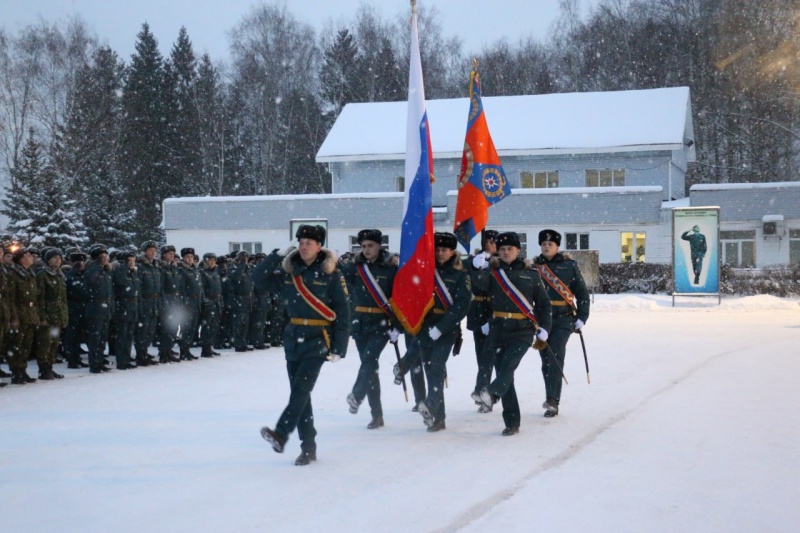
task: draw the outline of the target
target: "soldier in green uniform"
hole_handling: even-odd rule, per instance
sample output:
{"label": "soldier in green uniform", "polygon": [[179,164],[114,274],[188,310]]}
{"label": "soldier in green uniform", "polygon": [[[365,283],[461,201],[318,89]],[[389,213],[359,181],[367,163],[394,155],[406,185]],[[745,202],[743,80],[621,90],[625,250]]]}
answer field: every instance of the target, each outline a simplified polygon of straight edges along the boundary
{"label": "soldier in green uniform", "polygon": [[682,233],[681,238],[683,240],[689,241],[690,249],[690,253],[693,270],[695,276],[693,282],[696,286],[701,281],[699,280],[702,270],[702,264],[704,257],[707,252],[707,245],[705,236],[701,233],[698,225],[694,225],[692,229],[691,235],[688,230]]}
{"label": "soldier in green uniform", "polygon": [[39,379],[45,380],[60,379],[63,375],[54,371],[53,367],[61,338],[61,332],[66,326],[68,322],[68,309],[65,278],[61,270],[62,258],[62,251],[57,248],[51,248],[43,255],[44,265],[36,276],[37,280],[38,304],[40,323],[36,331],[36,340],[37,360],[39,367]]}
{"label": "soldier in green uniform", "polygon": [[[489,261],[497,252],[497,247],[495,242],[498,232],[494,230],[484,230],[481,235],[481,250],[473,256],[468,257],[466,266],[471,277],[473,297],[467,317],[467,327],[473,334],[477,364],[477,372],[474,393],[478,394],[480,390],[491,382],[494,359],[492,354],[486,354],[483,349],[488,330],[488,323],[491,316],[491,307],[490,296],[485,288],[489,274],[488,267]],[[479,406],[479,412],[488,412],[480,402],[476,402]]]}
{"label": "soldier in green uniform", "polygon": [[141,246],[142,255],[136,261],[140,290],[136,326],[134,332],[134,339],[136,354],[136,363],[139,367],[159,364],[158,360],[152,357],[148,352],[148,348],[156,338],[156,327],[159,319],[161,296],[161,272],[156,255],[158,246],[154,241],[146,241]]}
{"label": "soldier in green uniform", "polygon": [[86,269],[84,276],[87,294],[86,315],[88,353],[90,373],[109,372],[110,368],[105,365],[104,352],[108,338],[109,327],[113,305],[113,287],[111,267],[107,250],[103,244],[95,244],[90,249],[90,257],[92,261]]}
{"label": "soldier in green uniform", "polygon": [[161,307],[160,311],[161,333],[159,347],[159,362],[164,363],[180,362],[179,358],[173,356],[172,349],[177,339],[178,331],[182,321],[183,308],[180,289],[180,274],[174,261],[175,257],[175,247],[171,245],[163,245],[161,249],[161,261],[159,265],[161,273]]}
{"label": "soldier in green uniform", "polygon": [[229,297],[230,303],[231,323],[233,343],[236,352],[248,352],[247,339],[252,305],[252,284],[248,264],[249,253],[241,249],[236,255],[235,265],[228,271]]}
{"label": "soldier in green uniform", "polygon": [[82,361],[80,344],[86,331],[86,303],[88,298],[84,276],[86,264],[86,254],[75,248],[70,254],[71,269],[65,273],[65,282],[67,294],[68,312],[68,320],[64,336],[65,353],[69,369],[86,368],[88,365]]}
{"label": "soldier in green uniform", "polygon": [[552,305],[552,327],[548,341],[549,349],[540,350],[546,394],[546,400],[542,406],[545,411],[544,416],[550,418],[558,415],[562,384],[562,370],[564,366],[567,343],[572,333],[581,331],[588,319],[590,307],[590,296],[577,263],[568,254],[558,252],[562,235],[551,229],[544,229],[539,234],[539,242],[542,253],[534,259],[534,264],[541,275]]}
{"label": "soldier in green uniform", "polygon": [[203,301],[201,313],[201,357],[211,357],[219,354],[212,349],[216,343],[222,314],[222,283],[217,268],[217,257],[215,253],[204,253],[201,275],[203,294]]}
{"label": "soldier in green uniform", "polygon": [[115,307],[113,320],[116,325],[115,352],[117,369],[124,370],[136,368],[131,362],[131,353],[135,329],[138,321],[140,283],[134,251],[122,251],[117,254],[118,266],[113,270],[112,278],[115,300]]}
{"label": "soldier in green uniform", "polygon": [[248,337],[249,337],[249,344],[255,349],[261,350],[269,347],[265,342],[265,334],[267,318],[270,307],[270,296],[267,288],[255,281],[255,269],[264,262],[267,256],[264,253],[260,252],[255,255],[252,279],[253,283],[253,299]]}
{"label": "soldier in green uniform", "polygon": [[295,462],[296,465],[307,465],[316,459],[316,432],[311,400],[311,395],[324,361],[336,362],[345,356],[349,339],[350,307],[346,285],[337,267],[336,258],[332,251],[323,248],[327,231],[321,226],[301,225],[296,233],[300,249],[293,251],[287,249],[284,256],[279,252],[274,252],[266,259],[265,272],[273,272],[278,263],[282,265],[282,273],[271,275],[273,290],[279,290],[289,319],[283,337],[291,392],[289,401],[274,430],[266,426],[261,429],[261,436],[270,443],[276,452],[282,453],[286,442],[296,427],[300,439],[302,452]]}
{"label": "soldier in green uniform", "polygon": [[499,233],[496,239],[499,255],[489,261],[490,275],[483,280],[484,288],[491,298],[491,318],[484,330],[488,333],[484,348],[485,356],[494,358],[496,370],[496,379],[472,396],[473,400],[481,402],[485,410],[491,410],[494,403],[502,399],[504,427],[502,435],[509,436],[519,433],[521,414],[514,383],[514,374],[522,359],[536,338],[543,342],[547,340],[551,322],[551,310],[550,301],[537,271],[526,261],[519,257],[521,243],[518,235],[513,232]]}
{"label": "soldier in green uniform", "polygon": [[457,241],[455,234],[447,232],[438,232],[434,234],[435,248],[436,272],[434,300],[434,307],[429,310],[423,322],[421,331],[413,337],[411,346],[399,364],[395,365],[395,375],[401,375],[414,366],[418,359],[422,360],[428,385],[426,400],[419,403],[417,407],[429,432],[434,432],[446,429],[445,419],[444,384],[446,373],[446,362],[455,343],[461,321],[467,314],[472,297],[470,276],[463,267],[460,257],[456,251]]}
{"label": "soldier in green uniform", "polygon": [[382,232],[377,229],[365,229],[358,232],[357,239],[361,249],[351,262],[344,263],[340,262],[339,266],[349,289],[352,315],[351,333],[356,343],[361,363],[356,380],[350,393],[347,397],[350,412],[356,414],[360,405],[366,396],[369,404],[372,417],[367,429],[376,429],[384,425],[379,374],[379,358],[390,339],[396,343],[400,334],[399,328],[394,327],[389,305],[397,267],[397,260],[387,251],[382,249]]}
{"label": "soldier in green uniform", "polygon": [[27,248],[20,248],[13,253],[13,263],[10,269],[8,289],[10,315],[9,326],[9,337],[7,343],[9,354],[9,366],[12,373],[11,384],[23,384],[37,381],[26,373],[28,357],[31,351],[36,328],[40,324],[37,301],[37,283],[31,268],[34,262],[33,256]]}
{"label": "soldier in green uniform", "polygon": [[203,292],[202,275],[194,262],[195,252],[194,248],[182,248],[181,253],[181,260],[177,262],[180,279],[179,285],[183,307],[183,317],[179,342],[180,350],[180,359],[185,360],[193,360],[198,358],[190,352],[190,348],[195,341],[198,330],[203,300]]}

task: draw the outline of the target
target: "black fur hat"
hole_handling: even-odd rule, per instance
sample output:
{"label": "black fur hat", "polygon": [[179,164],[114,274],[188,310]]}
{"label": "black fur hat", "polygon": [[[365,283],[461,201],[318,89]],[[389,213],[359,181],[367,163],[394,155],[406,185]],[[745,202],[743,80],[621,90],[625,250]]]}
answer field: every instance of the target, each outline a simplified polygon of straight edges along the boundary
{"label": "black fur hat", "polygon": [[496,245],[496,239],[498,235],[498,231],[494,230],[484,230],[481,234],[481,249],[485,249],[486,242],[490,240],[495,241]]}
{"label": "black fur hat", "polygon": [[522,248],[518,234],[514,232],[504,232],[497,235],[495,242],[498,248],[502,246],[514,246],[518,248]]}
{"label": "black fur hat", "polygon": [[208,252],[203,255],[203,259],[204,261],[210,259],[217,259],[217,255],[215,253],[211,252]]}
{"label": "black fur hat", "polygon": [[63,260],[63,255],[62,251],[58,248],[53,247],[55,248],[49,248],[45,253],[43,257],[45,263],[49,263],[49,261],[52,257],[57,256],[62,257]]}
{"label": "black fur hat", "polygon": [[320,225],[309,225],[303,224],[297,229],[296,236],[297,240],[305,238],[316,240],[320,245],[324,244],[326,236],[326,231],[324,227]]}
{"label": "black fur hat", "polygon": [[547,229],[540,231],[538,241],[540,246],[544,241],[548,241],[553,242],[560,247],[561,243],[561,234],[551,229]]}
{"label": "black fur hat", "polygon": [[102,254],[108,254],[108,251],[105,245],[101,244],[95,244],[89,249],[89,254],[92,259],[96,259],[98,257]]}
{"label": "black fur hat", "polygon": [[162,245],[160,249],[160,254],[163,255],[169,252],[176,252],[176,250],[175,246],[171,245]]}
{"label": "black fur hat", "polygon": [[153,248],[158,249],[157,243],[154,241],[150,240],[142,243],[140,247],[140,250],[144,252],[145,251],[150,248]]}
{"label": "black fur hat", "polygon": [[182,248],[181,251],[181,257],[185,257],[188,254],[192,254],[194,257],[195,253],[195,252],[194,248],[188,247],[186,248]]}
{"label": "black fur hat", "polygon": [[377,229],[364,229],[359,231],[357,237],[357,241],[359,245],[365,240],[366,240],[378,243],[379,245],[382,244],[382,232]]}
{"label": "black fur hat", "polygon": [[448,232],[435,232],[434,237],[435,247],[439,248],[440,247],[448,248],[454,250],[457,248],[457,240],[456,236],[452,233]]}

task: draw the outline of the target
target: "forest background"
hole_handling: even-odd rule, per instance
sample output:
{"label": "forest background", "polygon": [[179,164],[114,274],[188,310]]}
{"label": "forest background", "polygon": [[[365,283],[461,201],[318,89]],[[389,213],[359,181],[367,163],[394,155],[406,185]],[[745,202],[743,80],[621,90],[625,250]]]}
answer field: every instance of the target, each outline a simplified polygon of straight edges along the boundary
{"label": "forest background", "polygon": [[[330,192],[330,178],[324,165],[315,164],[315,154],[342,108],[349,102],[404,101],[407,97],[408,13],[388,18],[363,5],[349,22],[330,24],[321,33],[295,17],[283,2],[257,4],[229,31],[230,57],[215,63],[208,55],[196,56],[189,33],[182,28],[167,57],[161,54],[155,37],[145,22],[136,38],[135,51],[127,61],[105,45],[80,17],[54,21],[42,20],[12,33],[0,26],[0,178],[6,185],[1,211],[9,220],[7,231],[20,242],[64,247],[97,242],[123,249],[147,239],[164,240],[160,227],[162,199],[178,196],[302,194]],[[484,96],[620,90],[690,86],[698,162],[691,164],[686,184],[797,181],[800,162],[800,15],[797,0],[602,0],[584,17],[576,0],[560,0],[560,16],[547,39],[497,40],[478,51],[466,51],[459,37],[443,35],[440,14],[435,7],[419,9],[420,44],[427,99],[466,97],[472,57],[479,61]]]}

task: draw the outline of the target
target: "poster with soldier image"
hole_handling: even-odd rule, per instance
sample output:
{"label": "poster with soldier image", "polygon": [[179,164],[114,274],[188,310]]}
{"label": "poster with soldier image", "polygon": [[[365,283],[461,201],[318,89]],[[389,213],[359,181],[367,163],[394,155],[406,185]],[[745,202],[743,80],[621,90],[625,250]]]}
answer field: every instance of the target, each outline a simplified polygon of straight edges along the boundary
{"label": "poster with soldier image", "polygon": [[700,208],[673,208],[673,256],[674,294],[719,294],[719,256],[718,252],[719,232],[719,207],[704,207]]}

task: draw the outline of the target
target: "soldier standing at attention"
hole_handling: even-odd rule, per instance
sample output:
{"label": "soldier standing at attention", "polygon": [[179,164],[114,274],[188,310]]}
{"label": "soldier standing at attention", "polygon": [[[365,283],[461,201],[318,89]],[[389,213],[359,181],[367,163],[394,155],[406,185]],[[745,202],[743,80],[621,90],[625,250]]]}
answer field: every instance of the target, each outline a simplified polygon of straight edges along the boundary
{"label": "soldier standing at attention", "polygon": [[203,299],[203,286],[202,275],[194,263],[195,252],[194,248],[182,248],[181,253],[182,260],[178,261],[179,283],[180,291],[183,304],[183,318],[181,326],[181,333],[179,342],[180,348],[180,359],[185,360],[193,360],[198,358],[189,351],[196,338],[199,325]]}
{"label": "soldier standing at attention", "polygon": [[273,290],[279,290],[289,319],[283,338],[291,391],[289,401],[274,430],[266,426],[261,429],[261,436],[270,443],[276,452],[282,453],[289,437],[296,428],[301,442],[301,453],[294,463],[301,466],[316,460],[316,433],[311,395],[322,366],[326,360],[335,363],[345,356],[349,339],[350,317],[350,306],[345,282],[337,268],[336,258],[332,251],[323,248],[326,232],[323,226],[301,225],[296,233],[300,249],[294,251],[274,252],[267,259],[266,272],[273,272],[275,265],[282,264],[282,272],[272,275]]}
{"label": "soldier standing at attention", "polygon": [[[551,229],[544,229],[539,234],[539,242],[542,254],[535,258],[534,263],[542,278],[552,304],[552,327],[548,341],[549,349],[540,350],[546,394],[546,400],[542,406],[545,410],[544,417],[551,418],[558,415],[562,384],[562,371],[564,364],[567,343],[572,333],[581,331],[589,316],[590,304],[590,297],[577,263],[567,254],[558,252],[562,235]],[[558,363],[559,369],[553,361],[554,356]]]}
{"label": "soldier standing at attention", "polygon": [[68,320],[68,310],[65,279],[61,270],[62,258],[61,250],[57,248],[50,248],[44,255],[44,265],[37,275],[37,289],[39,301],[40,324],[36,331],[37,360],[39,367],[39,378],[43,380],[62,379],[63,375],[58,373],[53,370],[60,341],[61,331],[66,327]]}
{"label": "soldier standing at attention", "polygon": [[241,249],[236,254],[235,265],[228,271],[228,280],[229,288],[228,297],[230,301],[231,324],[233,343],[236,352],[245,352],[249,350],[247,344],[253,293],[248,264],[249,253]]}
{"label": "soldier standing at attention", "polygon": [[178,331],[182,322],[183,308],[180,289],[180,275],[175,264],[175,247],[171,245],[163,245],[161,249],[161,261],[160,265],[161,275],[161,308],[160,312],[161,326],[161,334],[159,348],[159,362],[164,363],[180,362],[180,358],[173,356],[172,349],[177,339]]}
{"label": "soldier standing at attention", "polygon": [[[7,352],[6,350],[10,318],[11,312],[9,306],[8,279],[9,274],[2,258],[5,254],[7,245],[4,241],[0,241],[0,363],[5,362]],[[0,378],[4,378],[11,377],[11,375],[0,368]],[[7,385],[3,382],[0,387]]]}
{"label": "soldier standing at attention", "polygon": [[154,241],[145,241],[140,248],[143,255],[136,260],[140,289],[138,311],[138,316],[134,333],[134,339],[136,354],[136,365],[141,366],[156,365],[160,362],[148,354],[148,347],[155,341],[157,323],[159,318],[161,297],[161,272],[156,259],[157,245]]}
{"label": "soldier standing at attention", "polygon": [[116,325],[115,352],[117,369],[124,370],[136,368],[131,362],[131,355],[134,333],[138,319],[140,284],[134,251],[120,251],[116,257],[118,264],[112,273],[115,301],[115,308],[113,320]]}
{"label": "soldier standing at attention", "polygon": [[420,332],[412,338],[412,344],[399,364],[395,364],[395,376],[402,375],[421,358],[428,385],[427,398],[417,406],[430,433],[446,429],[445,421],[444,384],[446,373],[446,362],[455,343],[460,322],[467,314],[472,297],[470,276],[463,267],[460,257],[456,251],[457,239],[454,234],[447,232],[436,232],[434,236],[436,265],[434,289],[434,307],[430,309],[425,318]]}
{"label": "soldier standing at attention", "polygon": [[[489,273],[487,269],[490,259],[497,254],[497,247],[495,242],[498,232],[494,230],[484,230],[481,236],[481,251],[467,259],[467,267],[471,279],[473,297],[467,317],[467,329],[473,332],[476,357],[478,367],[474,392],[477,396],[482,388],[490,383],[494,364],[494,355],[483,350],[488,331],[488,323],[491,317],[491,298],[486,289]],[[479,400],[475,403],[479,405],[479,412],[488,412]]]}
{"label": "soldier standing at attention", "polygon": [[31,268],[34,262],[34,257],[27,248],[20,248],[13,253],[13,263],[10,269],[8,290],[10,314],[9,333],[7,344],[9,355],[8,363],[12,374],[11,384],[24,384],[37,381],[26,373],[28,357],[31,351],[36,328],[40,323],[37,302],[37,283]]}
{"label": "soldier standing at attention", "polygon": [[265,342],[266,325],[268,313],[270,308],[270,296],[263,284],[257,283],[255,274],[259,265],[264,263],[267,256],[262,251],[254,255],[256,256],[251,278],[253,282],[253,300],[249,330],[249,343],[254,349],[259,350],[265,349],[269,347]]}
{"label": "soldier standing at attention", "polygon": [[382,232],[377,229],[365,229],[358,232],[357,239],[362,251],[355,256],[353,261],[339,265],[348,287],[353,311],[351,333],[356,343],[361,363],[356,380],[351,392],[347,397],[350,413],[355,414],[366,396],[370,407],[372,419],[366,428],[375,429],[384,426],[383,414],[380,396],[379,358],[388,341],[397,342],[400,332],[393,324],[390,302],[395,275],[397,271],[397,260],[387,251],[382,249]]}
{"label": "soldier standing at attention", "polygon": [[65,329],[64,340],[65,355],[70,369],[86,368],[88,365],[82,361],[80,344],[86,328],[86,303],[88,298],[85,280],[86,254],[75,248],[68,256],[72,265],[70,269],[65,275],[68,309],[68,322]]}
{"label": "soldier standing at attention", "polygon": [[109,326],[113,304],[113,288],[111,270],[107,248],[101,244],[96,244],[90,248],[90,257],[92,261],[87,268],[84,276],[87,293],[86,318],[88,353],[90,373],[96,373],[107,372],[112,370],[105,365],[104,352],[108,338]]}
{"label": "soldier standing at attention", "polygon": [[495,380],[482,388],[477,396],[473,393],[473,400],[481,402],[485,410],[491,410],[494,403],[502,398],[504,429],[501,435],[510,436],[519,433],[521,414],[514,383],[514,374],[522,359],[535,340],[546,341],[551,324],[551,314],[550,301],[537,271],[526,261],[519,257],[521,244],[518,235],[513,232],[503,232],[496,237],[499,256],[490,260],[490,275],[485,281],[484,287],[491,296],[492,308],[491,318],[488,324],[488,334],[484,347],[485,354],[494,358],[496,370]]}
{"label": "soldier standing at attention", "polygon": [[222,283],[217,268],[217,257],[215,253],[204,253],[201,275],[203,294],[203,301],[201,313],[201,357],[208,358],[219,354],[212,349],[217,341],[217,335],[219,330],[222,312]]}

